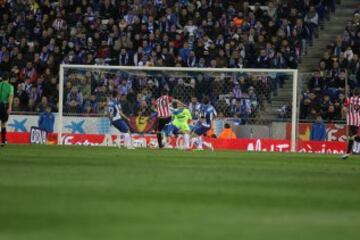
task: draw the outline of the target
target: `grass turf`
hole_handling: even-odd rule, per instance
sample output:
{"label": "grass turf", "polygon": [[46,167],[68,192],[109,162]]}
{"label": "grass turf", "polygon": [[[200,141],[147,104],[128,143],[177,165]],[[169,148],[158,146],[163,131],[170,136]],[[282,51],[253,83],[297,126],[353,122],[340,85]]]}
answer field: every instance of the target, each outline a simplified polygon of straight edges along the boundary
{"label": "grass turf", "polygon": [[127,151],[113,148],[41,146],[8,146],[0,149],[0,239],[9,240],[74,239],[78,240],[89,239],[154,240],[201,239],[263,239],[272,240],[321,239],[332,240],[360,239],[360,159],[356,157],[343,162],[335,155],[309,155],[229,152],[194,152],[146,150]]}

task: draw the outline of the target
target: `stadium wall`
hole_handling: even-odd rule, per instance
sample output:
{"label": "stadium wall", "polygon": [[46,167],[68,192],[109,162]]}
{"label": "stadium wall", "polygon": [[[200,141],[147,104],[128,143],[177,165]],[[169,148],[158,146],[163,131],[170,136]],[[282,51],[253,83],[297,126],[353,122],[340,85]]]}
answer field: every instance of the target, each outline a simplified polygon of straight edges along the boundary
{"label": "stadium wall", "polygon": [[[205,138],[204,140],[212,144],[215,150],[235,150],[242,151],[265,152],[290,152],[290,140],[258,139],[225,139]],[[113,142],[117,135],[87,134],[63,134],[61,140],[64,145],[102,146],[115,146]],[[299,141],[297,152],[304,153],[336,154],[344,154],[346,147],[346,142],[328,142],[324,141],[320,142],[310,141]],[[135,146],[140,148],[145,147],[153,147],[152,143],[156,142],[156,136],[152,134],[148,134],[146,135],[137,135],[133,136]],[[30,133],[26,132],[13,132],[8,134],[8,139],[9,143],[18,144],[30,144]],[[49,134],[48,139],[48,144],[57,144],[57,134]],[[175,138],[171,138],[170,142],[173,149],[179,147]]]}
{"label": "stadium wall", "polygon": [[[242,138],[228,140],[211,138],[206,138],[206,141],[211,142],[216,149],[227,150],[258,151],[265,151],[286,152],[290,151],[290,123],[273,123],[273,127],[276,127],[276,131],[271,131],[276,134],[273,138],[268,126],[256,125],[247,125],[233,126],[237,136]],[[78,117],[73,116],[69,117],[64,117],[64,133],[61,140],[62,144],[69,145],[110,146],[116,136],[117,132],[111,128],[107,119],[103,117]],[[327,129],[329,141],[317,142],[309,141],[309,132],[311,128],[311,124],[300,124],[299,128],[300,138],[297,149],[298,152],[305,152],[328,153],[338,154],[344,152],[346,148],[346,144],[344,141],[345,130],[344,125],[328,124]],[[8,122],[9,135],[8,139],[9,143],[30,144],[30,128],[38,125],[38,115],[12,115]],[[133,135],[139,146],[140,147],[148,146],[152,146],[152,142],[156,141],[155,135],[151,134]],[[49,134],[48,139],[49,144],[57,144],[57,134]],[[172,139],[171,144],[173,148],[177,148],[176,139]]]}
{"label": "stadium wall", "polygon": [[[284,122],[273,122],[270,126],[266,125],[231,125],[238,138],[260,139],[267,138],[265,139],[291,140],[291,124]],[[87,117],[68,116],[64,117],[63,132],[67,134],[117,134],[118,132],[114,128],[110,127],[110,123],[106,117]],[[7,124],[8,132],[30,132],[31,127],[38,126],[39,115],[11,115]],[[327,137],[326,141],[337,141],[346,142],[346,129],[344,124],[326,124]],[[132,117],[132,127],[136,128],[137,132],[146,132],[154,122],[151,118],[139,119],[139,117]],[[300,123],[298,126],[299,136],[300,140],[306,141],[310,140],[311,127],[311,123]],[[224,121],[220,120],[213,124],[215,134],[219,136],[223,128]],[[58,118],[55,115],[54,132],[58,132],[57,125]]]}

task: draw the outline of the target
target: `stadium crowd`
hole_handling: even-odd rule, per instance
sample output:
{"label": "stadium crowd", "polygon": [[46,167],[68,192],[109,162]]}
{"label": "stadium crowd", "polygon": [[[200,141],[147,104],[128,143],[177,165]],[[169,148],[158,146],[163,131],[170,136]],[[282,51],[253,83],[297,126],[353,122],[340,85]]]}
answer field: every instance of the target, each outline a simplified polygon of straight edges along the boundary
{"label": "stadium crowd", "polygon": [[[360,86],[360,62],[359,58],[360,54],[360,9],[354,12],[352,20],[348,22],[343,34],[338,36],[333,43],[325,48],[323,56],[319,63],[318,70],[314,72],[307,85],[307,90],[302,96],[300,109],[301,119],[315,119],[318,114],[326,121],[334,121],[346,118],[342,110],[345,97],[353,89]],[[350,89],[345,89],[347,84]]]}
{"label": "stadium crowd", "polygon": [[[0,72],[12,72],[11,82],[16,88],[13,111],[43,112],[48,105],[56,112],[58,97],[58,72],[60,63],[83,64],[99,64],[141,66],[201,67],[258,68],[296,68],[299,62],[331,11],[335,10],[335,0],[296,0],[292,1],[280,0],[267,1],[261,0],[249,1],[191,0],[70,0],[60,1],[38,0],[12,0],[0,2]],[[121,75],[85,73],[71,73],[66,76],[65,95],[66,112],[95,114],[104,111],[105,100],[111,90],[116,89],[121,93],[129,114],[150,111],[149,107],[153,98],[165,87],[172,89],[172,94],[187,103],[200,101],[203,94],[208,94],[219,112],[225,116],[240,116],[244,119],[254,116],[263,105],[263,101],[270,101],[284,81],[283,76],[257,76],[239,75],[235,77],[209,77],[201,75],[192,77],[178,78],[165,77],[161,79],[151,77],[137,78]],[[329,61],[335,52],[339,58],[350,59],[348,49],[359,45],[349,43],[359,39],[356,27],[352,24],[348,26],[349,34],[342,37],[329,51]],[[325,59],[325,69],[320,69],[323,78],[325,72],[342,72],[343,66],[335,66]],[[313,85],[312,93],[304,97],[303,105],[310,100],[312,106],[315,102],[312,95],[317,86]],[[353,48],[351,62],[356,62],[357,52]],[[304,112],[312,112],[312,108],[302,107]],[[349,61],[348,68],[357,70]],[[320,96],[314,93],[316,100]],[[329,98],[333,102],[333,94]],[[357,33],[357,37],[350,34]]]}

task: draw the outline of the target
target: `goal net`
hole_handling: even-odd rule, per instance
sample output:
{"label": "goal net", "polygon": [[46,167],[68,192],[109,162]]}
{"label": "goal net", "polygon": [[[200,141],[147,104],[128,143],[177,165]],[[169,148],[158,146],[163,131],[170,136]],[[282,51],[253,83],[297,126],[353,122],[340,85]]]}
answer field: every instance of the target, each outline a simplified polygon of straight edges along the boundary
{"label": "goal net", "polygon": [[[223,136],[224,128],[230,127],[237,139],[268,139],[289,141],[288,151],[295,151],[297,139],[296,132],[298,108],[298,99],[300,89],[297,77],[297,70],[285,69],[244,69],[190,68],[142,67],[109,66],[91,65],[61,65],[60,69],[59,98],[59,115],[56,122],[59,144],[66,144],[75,139],[77,144],[92,144],[89,138],[101,145],[111,145],[121,137],[118,132],[111,124],[107,116],[109,99],[114,91],[118,93],[123,112],[128,118],[127,122],[137,145],[142,147],[156,145],[154,141],[149,143],[144,136],[151,136],[155,133],[156,119],[156,112],[153,106],[154,102],[160,95],[163,89],[168,90],[170,95],[184,103],[195,117],[204,97],[208,97],[216,110],[218,116],[213,120],[211,130],[208,134],[209,138],[217,139],[219,145]],[[248,150],[263,150],[258,143],[248,146]]]}

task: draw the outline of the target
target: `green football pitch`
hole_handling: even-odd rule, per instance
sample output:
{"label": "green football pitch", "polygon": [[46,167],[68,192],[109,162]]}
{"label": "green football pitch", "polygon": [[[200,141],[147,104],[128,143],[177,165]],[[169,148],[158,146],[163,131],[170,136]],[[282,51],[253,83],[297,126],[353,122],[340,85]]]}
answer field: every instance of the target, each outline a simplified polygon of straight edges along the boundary
{"label": "green football pitch", "polygon": [[29,146],[8,146],[0,149],[0,240],[71,240],[108,239],[133,240],[244,239],[291,240],[302,239],[347,240],[360,239],[360,158],[355,157],[345,161],[339,160],[339,156],[329,155],[223,152],[186,152],[174,150],[121,150],[114,148],[87,147]]}

